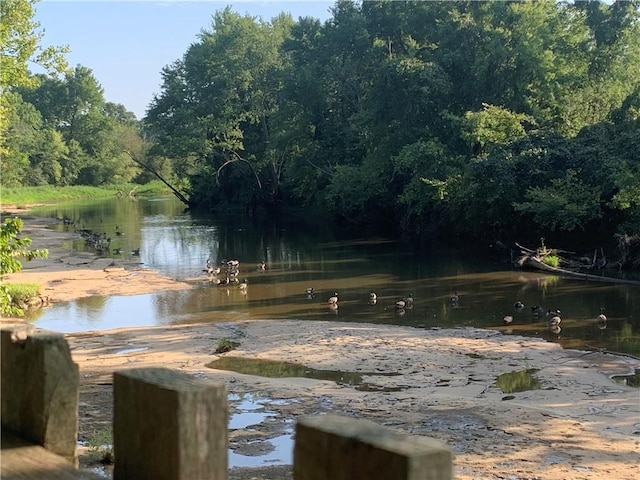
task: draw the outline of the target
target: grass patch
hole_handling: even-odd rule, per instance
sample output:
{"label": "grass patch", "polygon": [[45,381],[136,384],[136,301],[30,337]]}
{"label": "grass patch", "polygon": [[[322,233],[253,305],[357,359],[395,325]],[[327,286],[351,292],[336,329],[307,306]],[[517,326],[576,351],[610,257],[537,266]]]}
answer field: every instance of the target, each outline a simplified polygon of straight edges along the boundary
{"label": "grass patch", "polygon": [[66,200],[107,197],[124,194],[128,194],[133,191],[136,196],[158,196],[170,193],[170,190],[161,181],[153,181],[144,185],[126,184],[97,187],[89,186],[65,186],[61,187],[47,186],[6,188],[2,188],[2,202],[6,205],[12,204],[21,207],[31,204],[54,203]]}
{"label": "grass patch", "polygon": [[236,349],[241,343],[233,341],[231,339],[224,337],[218,341],[217,347],[215,351],[218,354],[227,352]]}
{"label": "grass patch", "polygon": [[7,283],[6,285],[13,304],[19,306],[24,304],[33,298],[39,295],[40,285],[36,283]]}
{"label": "grass patch", "polygon": [[112,430],[106,429],[104,430],[94,431],[87,441],[88,453],[90,460],[104,464],[114,464],[113,439]]}

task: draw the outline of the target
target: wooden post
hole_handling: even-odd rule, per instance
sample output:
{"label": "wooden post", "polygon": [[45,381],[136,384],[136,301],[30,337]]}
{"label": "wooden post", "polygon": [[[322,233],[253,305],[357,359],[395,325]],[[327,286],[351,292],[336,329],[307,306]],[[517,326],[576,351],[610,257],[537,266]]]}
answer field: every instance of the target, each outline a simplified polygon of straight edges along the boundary
{"label": "wooden post", "polygon": [[444,480],[452,478],[453,453],[451,449],[441,441],[427,437],[406,435],[366,420],[355,419],[331,414],[299,418],[297,423],[294,456],[293,476],[295,480]]}
{"label": "wooden post", "polygon": [[157,480],[226,480],[228,475],[228,410],[226,384],[197,378],[182,372],[161,368],[139,368],[114,373],[114,454],[115,458],[114,479]]}
{"label": "wooden post", "polygon": [[1,330],[1,410],[2,426],[22,438],[36,444],[41,445],[50,451],[63,457],[77,467],[76,449],[78,430],[79,377],[78,366],[72,360],[68,344],[62,334],[45,330],[37,330],[32,327],[14,327]]}

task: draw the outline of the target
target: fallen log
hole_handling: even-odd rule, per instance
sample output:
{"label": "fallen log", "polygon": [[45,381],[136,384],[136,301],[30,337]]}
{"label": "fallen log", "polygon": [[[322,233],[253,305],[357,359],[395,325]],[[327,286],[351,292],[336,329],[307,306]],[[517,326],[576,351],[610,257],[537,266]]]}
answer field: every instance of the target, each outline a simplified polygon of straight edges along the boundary
{"label": "fallen log", "polygon": [[640,281],[613,277],[608,277],[573,271],[547,265],[539,259],[530,255],[523,255],[517,263],[523,268],[528,268],[548,272],[567,277],[589,281],[597,281],[601,282],[640,285]]}

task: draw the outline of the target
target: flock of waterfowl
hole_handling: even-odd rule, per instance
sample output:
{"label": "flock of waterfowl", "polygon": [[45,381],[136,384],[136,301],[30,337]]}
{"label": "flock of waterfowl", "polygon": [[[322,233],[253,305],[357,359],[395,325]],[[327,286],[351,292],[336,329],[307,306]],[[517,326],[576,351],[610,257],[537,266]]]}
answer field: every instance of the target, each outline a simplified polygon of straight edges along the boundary
{"label": "flock of waterfowl", "polygon": [[[212,284],[221,286],[236,285],[245,292],[248,285],[246,278],[243,282],[239,280],[239,270],[240,262],[236,260],[223,260],[219,266],[213,266],[209,257],[204,268]],[[544,308],[538,305],[530,306],[531,315],[535,318],[545,317],[550,332],[558,335],[561,331],[562,314],[559,309],[549,309],[545,312]],[[411,310],[414,306],[414,299],[412,293],[397,300],[394,305],[396,312],[400,315],[404,314],[406,310]],[[334,292],[327,298],[326,303],[331,311],[337,311],[339,303],[339,292]],[[607,328],[607,318],[604,312],[605,308],[600,306],[600,313],[596,318],[597,326],[603,330]],[[456,291],[448,297],[452,307],[458,307],[460,303],[460,294]],[[375,290],[370,290],[368,297],[368,304],[373,306],[378,303],[379,297]],[[315,299],[316,293],[314,287],[307,287],[304,292],[308,300]],[[504,315],[502,322],[505,326],[511,326],[514,322],[514,315]],[[513,304],[513,308],[517,313],[525,309],[525,304],[518,300]],[[257,271],[266,271],[266,264],[263,260],[257,266]]]}
{"label": "flock of waterfowl", "polygon": [[[112,248],[112,237],[105,232],[98,233],[84,227],[78,227],[76,221],[65,216],[62,220],[65,227],[74,227],[74,232],[78,234],[85,239],[85,245],[90,248],[101,254],[105,254],[122,255],[124,252],[121,247]],[[115,236],[120,237],[124,235],[119,225],[115,225]],[[129,254],[136,257],[140,255],[140,249],[138,248],[130,251]]]}
{"label": "flock of waterfowl", "polygon": [[[530,306],[531,313],[534,317],[538,318],[544,315],[546,317],[549,330],[551,333],[558,334],[561,332],[562,312],[558,309],[547,309],[545,313],[544,308],[538,305]],[[607,328],[607,318],[604,312],[605,308],[600,306],[600,313],[595,319],[599,329],[603,330]],[[503,324],[507,326],[513,324],[514,319],[513,315],[505,315],[503,319]],[[525,304],[520,301],[516,301],[513,306],[514,310],[519,311],[523,310],[525,308]]]}
{"label": "flock of waterfowl", "polygon": [[[248,283],[246,279],[240,281],[239,277],[240,271],[240,263],[238,259],[224,260],[219,265],[214,267],[210,258],[207,258],[205,268],[202,270],[207,273],[210,282],[215,285],[222,286],[237,285],[242,290],[246,290],[248,286]],[[264,270],[264,261],[262,267]]]}

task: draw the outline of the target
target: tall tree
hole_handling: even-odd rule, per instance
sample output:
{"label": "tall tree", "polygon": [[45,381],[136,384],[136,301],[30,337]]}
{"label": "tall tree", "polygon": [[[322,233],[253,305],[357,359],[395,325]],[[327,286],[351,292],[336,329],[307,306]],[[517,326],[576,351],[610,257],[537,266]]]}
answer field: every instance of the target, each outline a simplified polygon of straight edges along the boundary
{"label": "tall tree", "polygon": [[12,155],[7,146],[7,137],[8,119],[14,114],[11,110],[13,105],[9,100],[7,95],[13,88],[30,84],[29,62],[36,63],[52,74],[63,72],[66,68],[66,62],[63,55],[69,50],[65,47],[44,47],[40,44],[44,34],[40,29],[40,24],[34,21],[35,11],[35,4],[40,0],[1,0],[0,5],[0,156]]}

